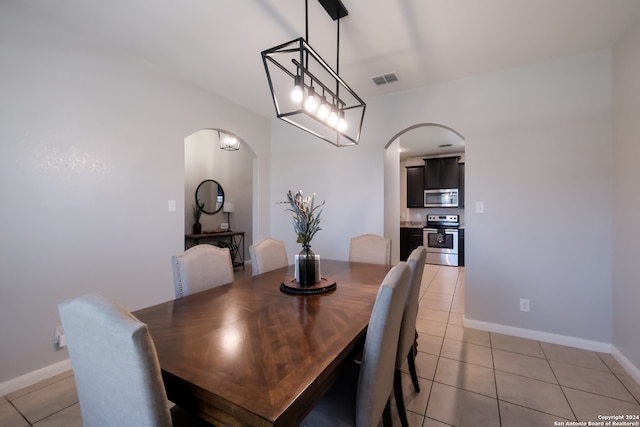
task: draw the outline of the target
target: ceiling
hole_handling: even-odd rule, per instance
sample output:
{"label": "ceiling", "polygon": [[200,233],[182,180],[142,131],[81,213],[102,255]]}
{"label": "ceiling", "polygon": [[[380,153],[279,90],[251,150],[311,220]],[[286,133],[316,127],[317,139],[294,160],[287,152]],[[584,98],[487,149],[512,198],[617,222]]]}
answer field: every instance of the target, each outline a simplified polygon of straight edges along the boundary
{"label": "ceiling", "polygon": [[446,127],[432,124],[418,126],[403,133],[399,136],[400,158],[402,160],[413,157],[424,156],[433,156],[457,153],[461,153],[465,151],[465,140],[456,132]]}
{"label": "ceiling", "polygon": [[[350,14],[340,21],[340,75],[366,102],[373,97],[500,70],[522,66],[569,55],[611,47],[640,16],[640,0],[342,0]],[[84,42],[104,51],[138,59],[206,90],[224,97],[266,117],[275,116],[260,55],[261,51],[305,35],[305,3],[301,0],[113,0],[106,2],[79,0],[1,0],[0,12],[5,8],[65,27]],[[316,0],[309,0],[309,44],[332,66],[336,65],[336,25]],[[373,83],[372,77],[390,72],[397,72],[400,81],[377,86]]]}

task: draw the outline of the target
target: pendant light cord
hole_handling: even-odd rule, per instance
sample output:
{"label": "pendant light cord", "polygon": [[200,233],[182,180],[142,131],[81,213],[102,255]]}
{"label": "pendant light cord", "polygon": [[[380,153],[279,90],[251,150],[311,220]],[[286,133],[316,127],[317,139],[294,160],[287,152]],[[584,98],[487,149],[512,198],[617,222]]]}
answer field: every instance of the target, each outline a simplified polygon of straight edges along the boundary
{"label": "pendant light cord", "polygon": [[337,54],[336,65],[336,74],[340,75],[339,74],[339,60],[340,40],[340,19],[342,18],[338,18],[337,21],[337,46],[336,50]]}

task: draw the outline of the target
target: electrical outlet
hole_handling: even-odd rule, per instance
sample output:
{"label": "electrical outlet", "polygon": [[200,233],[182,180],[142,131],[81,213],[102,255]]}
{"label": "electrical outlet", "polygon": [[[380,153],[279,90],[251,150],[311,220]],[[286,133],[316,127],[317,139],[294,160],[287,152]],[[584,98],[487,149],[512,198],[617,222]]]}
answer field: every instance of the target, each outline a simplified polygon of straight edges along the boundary
{"label": "electrical outlet", "polygon": [[530,312],[530,300],[528,299],[520,299],[520,311],[525,312]]}
{"label": "electrical outlet", "polygon": [[62,326],[56,326],[54,330],[54,344],[57,350],[64,348],[67,345]]}

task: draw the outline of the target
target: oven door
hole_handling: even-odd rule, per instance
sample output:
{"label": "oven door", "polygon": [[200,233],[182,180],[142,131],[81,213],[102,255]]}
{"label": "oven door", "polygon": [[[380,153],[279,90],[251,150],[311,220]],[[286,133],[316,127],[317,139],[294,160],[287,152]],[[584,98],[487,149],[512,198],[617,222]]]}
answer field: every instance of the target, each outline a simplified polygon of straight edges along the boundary
{"label": "oven door", "polygon": [[426,263],[433,264],[458,266],[458,229],[447,229],[425,228],[423,231],[423,243],[426,249],[427,253]]}

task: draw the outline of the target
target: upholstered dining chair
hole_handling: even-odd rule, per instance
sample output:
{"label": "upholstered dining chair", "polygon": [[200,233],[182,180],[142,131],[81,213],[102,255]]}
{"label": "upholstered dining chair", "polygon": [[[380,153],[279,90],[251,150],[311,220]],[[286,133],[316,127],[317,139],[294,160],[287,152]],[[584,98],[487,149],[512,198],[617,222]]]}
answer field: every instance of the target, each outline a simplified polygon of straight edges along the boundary
{"label": "upholstered dining chair", "polygon": [[349,250],[349,261],[354,262],[358,262],[378,264],[391,265],[391,240],[375,234],[366,234],[351,238]]}
{"label": "upholstered dining chair", "polygon": [[411,270],[405,262],[401,262],[389,271],[379,288],[368,327],[360,365],[352,363],[304,420],[301,425],[308,427],[344,427],[348,426],[363,427],[376,427],[382,416],[384,427],[391,425],[390,398],[393,386],[394,366],[403,310],[406,300]]}
{"label": "upholstered dining chair", "polygon": [[252,271],[252,275],[256,275],[277,269],[282,267],[286,267],[289,263],[285,245],[282,241],[270,238],[265,238],[257,242],[249,247],[249,251],[251,260]]}
{"label": "upholstered dining chair", "polygon": [[419,384],[415,365],[416,345],[416,323],[421,283],[425,265],[426,253],[426,249],[422,246],[413,250],[407,261],[410,271],[409,289],[403,313],[399,339],[394,377],[394,395],[398,412],[402,427],[408,427],[408,422],[405,409],[401,378],[402,378],[401,368],[404,360],[406,358],[413,385],[416,392],[420,392]]}
{"label": "upholstered dining chair", "polygon": [[125,309],[98,294],[87,294],[59,305],[59,311],[67,343],[78,394],[83,425],[89,427],[151,426],[155,427],[184,426],[211,426],[176,406],[170,410],[165,391],[155,347],[146,325],[141,322]]}
{"label": "upholstered dining chair", "polygon": [[233,282],[234,278],[233,266],[229,249],[206,244],[202,244],[191,247],[181,254],[172,257],[172,263],[175,293],[176,298],[180,298],[198,292],[225,284]]}

